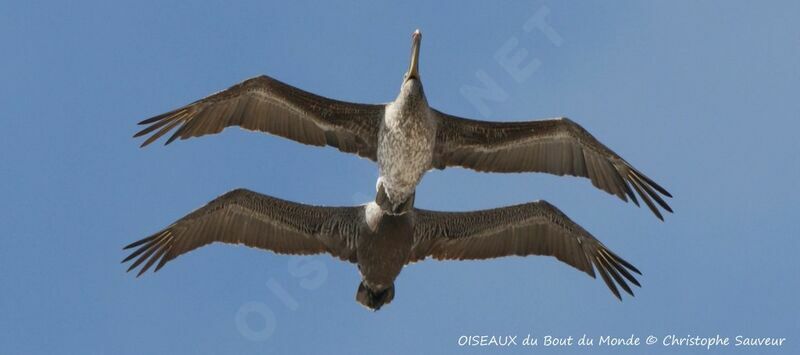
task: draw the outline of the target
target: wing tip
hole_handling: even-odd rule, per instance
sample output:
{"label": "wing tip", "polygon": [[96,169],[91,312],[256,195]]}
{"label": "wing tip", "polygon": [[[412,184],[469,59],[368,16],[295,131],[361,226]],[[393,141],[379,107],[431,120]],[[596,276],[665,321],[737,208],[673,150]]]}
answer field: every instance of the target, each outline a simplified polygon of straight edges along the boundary
{"label": "wing tip", "polygon": [[125,250],[130,249],[148,242],[149,241],[150,241],[156,237],[156,235],[153,235],[148,237],[138,240],[123,247],[122,250]]}
{"label": "wing tip", "polygon": [[157,115],[141,121],[136,124],[139,125],[145,125],[153,123],[159,120],[164,116],[162,115]]}
{"label": "wing tip", "polygon": [[137,138],[143,136],[146,132],[143,130],[141,130],[139,131],[132,136],[132,138]]}
{"label": "wing tip", "polygon": [[621,301],[621,292],[618,291],[617,285],[623,289],[630,296],[635,297],[634,291],[628,284],[628,282],[640,288],[642,287],[640,282],[632,275],[628,271],[632,271],[639,275],[642,275],[641,271],[609,250],[604,247],[597,252],[593,259],[594,267],[600,275],[607,286],[617,299]]}
{"label": "wing tip", "polygon": [[[656,206],[656,204],[662,209],[670,213],[674,213],[673,209],[664,200],[661,196],[674,198],[669,192],[629,164],[623,161],[626,171],[623,179],[627,195],[632,198],[637,206],[641,207],[635,197],[637,193],[648,207],[659,220],[664,221],[664,217]],[[636,193],[630,190],[632,186]]]}
{"label": "wing tip", "polygon": [[125,272],[129,272],[133,270],[143,263],[143,265],[136,277],[140,277],[145,272],[157,261],[161,261],[160,266],[164,265],[167,253],[171,248],[172,237],[168,229],[125,246],[122,250],[126,250],[135,247],[139,247],[121,261],[123,264],[136,258]]}

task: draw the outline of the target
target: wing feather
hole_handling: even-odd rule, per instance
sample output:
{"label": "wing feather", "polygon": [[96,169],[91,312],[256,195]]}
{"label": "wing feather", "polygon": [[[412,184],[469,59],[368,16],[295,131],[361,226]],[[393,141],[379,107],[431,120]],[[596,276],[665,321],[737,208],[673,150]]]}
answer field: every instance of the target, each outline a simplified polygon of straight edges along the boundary
{"label": "wing feather", "polygon": [[468,212],[440,212],[416,210],[415,219],[415,242],[412,252],[411,262],[430,257],[441,260],[461,260],[484,259],[515,255],[519,256],[538,255],[552,256],[594,278],[596,270],[614,295],[621,298],[617,285],[632,296],[633,292],[628,283],[641,286],[631,272],[641,274],[636,268],[610,251],[598,240],[549,203],[541,201],[531,203],[488,210]]}
{"label": "wing feather", "polygon": [[634,190],[660,220],[664,218],[652,201],[668,212],[673,211],[661,196],[672,197],[670,193],[640,172],[596,139],[578,124],[566,118],[523,122],[494,122],[466,119],[434,111],[438,121],[437,148],[434,158],[434,167],[441,169],[450,166],[460,166],[484,172],[543,172],[562,176],[569,175],[589,178],[594,186],[626,201],[632,200],[638,207],[639,203]]}
{"label": "wing feather", "polygon": [[374,160],[376,156],[378,131],[385,105],[362,104],[333,100],[304,91],[266,76],[259,76],[242,82],[227,89],[177,109],[143,120],[138,124],[147,126],[133,136],[138,137],[157,131],[142,143],[142,148],[175,129],[165,143],[221,132],[226,127],[239,126],[245,129],[274,134],[306,144],[318,146],[327,145]]}
{"label": "wing feather", "polygon": [[356,261],[356,242],[363,217],[363,207],[322,207],[305,205],[282,200],[243,189],[237,189],[221,196],[177,221],[166,228],[150,236],[125,246],[124,250],[137,248],[121,262],[133,261],[128,272],[143,264],[137,276],[142,274],[156,264],[156,272],[168,262],[183,254],[205,245],[215,242],[244,245],[284,254],[309,254],[326,253],[352,262]]}

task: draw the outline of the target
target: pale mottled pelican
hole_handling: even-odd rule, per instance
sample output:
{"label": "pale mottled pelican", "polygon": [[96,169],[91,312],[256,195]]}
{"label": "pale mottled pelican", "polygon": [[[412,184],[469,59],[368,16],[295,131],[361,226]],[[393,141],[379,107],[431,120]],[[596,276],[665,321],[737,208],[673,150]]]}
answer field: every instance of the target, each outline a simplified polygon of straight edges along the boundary
{"label": "pale mottled pelican", "polygon": [[596,139],[578,124],[566,118],[521,122],[494,122],[465,119],[440,112],[428,106],[419,73],[419,55],[421,35],[418,29],[412,36],[412,49],[410,66],[404,76],[398,97],[392,102],[385,104],[363,104],[338,101],[312,94],[266,76],[249,79],[230,88],[171,111],[140,122],[148,126],[134,136],[140,136],[153,133],[141,146],[146,146],[173,129],[178,128],[166,142],[220,132],[228,126],[239,126],[246,129],[270,133],[310,145],[335,147],[344,152],[354,153],[377,162],[380,168],[376,200],[383,209],[392,213],[401,213],[411,208],[416,186],[425,172],[433,168],[442,169],[453,165],[485,172],[539,172],[586,177],[597,187],[626,201],[630,198],[635,204],[639,204],[634,190],[660,220],[664,218],[653,201],[666,211],[673,212],[661,195],[671,197],[669,193]]}
{"label": "pale mottled pelican", "polygon": [[291,202],[238,188],[221,196],[149,237],[128,245],[125,249],[136,248],[123,262],[134,260],[128,271],[142,265],[139,276],[155,265],[155,272],[172,259],[197,248],[215,242],[241,244],[282,254],[297,254],[301,255],[326,253],[357,265],[362,276],[356,295],[356,301],[375,311],[395,297],[394,282],[404,265],[430,257],[440,260],[470,260],[512,256],[544,255],[554,257],[593,277],[596,271],[617,298],[621,299],[617,285],[633,296],[629,283],[641,286],[630,272],[640,273],[636,268],[609,250],[599,241],[553,206],[543,201],[487,210],[467,212],[439,212],[410,208],[408,212],[398,215],[385,212],[374,202],[354,207],[318,207]]}

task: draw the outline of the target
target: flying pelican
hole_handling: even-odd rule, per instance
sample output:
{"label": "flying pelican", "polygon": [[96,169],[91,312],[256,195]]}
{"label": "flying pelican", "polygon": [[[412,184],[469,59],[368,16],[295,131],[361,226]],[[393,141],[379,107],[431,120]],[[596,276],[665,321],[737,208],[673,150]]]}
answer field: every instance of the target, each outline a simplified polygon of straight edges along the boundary
{"label": "flying pelican", "polygon": [[666,211],[673,212],[661,196],[672,197],[669,193],[596,139],[578,124],[566,118],[521,122],[488,122],[456,117],[429,107],[424,93],[419,71],[419,57],[421,34],[418,30],[413,33],[410,65],[403,78],[399,94],[394,101],[386,104],[361,104],[333,100],[304,91],[266,76],[251,78],[227,89],[174,110],[145,120],[138,124],[149,125],[134,136],[154,133],[143,142],[143,148],[173,129],[177,129],[166,142],[217,133],[230,125],[273,134],[306,144],[320,146],[328,145],[376,161],[380,169],[375,201],[387,212],[400,213],[412,208],[415,189],[423,174],[432,168],[443,169],[450,166],[459,166],[483,172],[540,172],[589,178],[593,185],[627,202],[629,197],[638,207],[635,191],[657,217],[663,221],[663,216],[653,201]]}
{"label": "flying pelican", "polygon": [[552,205],[543,201],[487,210],[468,212],[438,212],[412,208],[404,214],[390,214],[373,202],[357,207],[323,207],[307,205],[283,200],[243,189],[237,189],[223,195],[150,236],[128,245],[125,249],[136,248],[122,263],[136,259],[129,267],[130,271],[143,264],[137,276],[141,275],[154,265],[156,272],[168,262],[185,253],[214,242],[241,244],[282,254],[304,255],[326,253],[357,265],[362,277],[355,297],[358,302],[375,311],[395,297],[394,282],[404,265],[430,257],[440,260],[470,260],[512,256],[544,255],[553,257],[595,278],[595,269],[614,295],[621,300],[617,285],[629,294],[634,295],[628,283],[641,286],[631,272],[641,274],[636,268],[609,250],[598,240]]}

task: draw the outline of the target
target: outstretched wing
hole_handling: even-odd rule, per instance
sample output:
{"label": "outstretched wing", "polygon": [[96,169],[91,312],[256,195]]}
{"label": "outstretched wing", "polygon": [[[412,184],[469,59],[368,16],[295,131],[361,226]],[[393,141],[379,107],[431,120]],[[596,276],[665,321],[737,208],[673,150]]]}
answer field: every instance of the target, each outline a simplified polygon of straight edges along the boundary
{"label": "outstretched wing", "polygon": [[495,122],[471,120],[434,111],[439,124],[437,136],[437,149],[434,159],[434,167],[441,169],[450,166],[460,166],[484,172],[541,172],[559,175],[570,175],[590,178],[593,185],[626,201],[628,196],[638,206],[634,189],[655,215],[663,221],[662,215],[653,201],[667,211],[673,211],[659,194],[670,197],[670,193],[628,163],[618,155],[601,143],[582,127],[567,118],[524,122]]}
{"label": "outstretched wing", "polygon": [[174,140],[219,133],[226,127],[239,126],[246,129],[270,133],[310,145],[321,146],[327,145],[374,160],[376,156],[377,139],[380,121],[383,116],[384,105],[359,104],[333,100],[304,91],[266,76],[259,76],[242,82],[227,89],[172,111],[150,118],[139,123],[148,126],[133,137],[152,134],[141,146],[146,146],[173,129],[178,128],[166,142],[167,145]]}
{"label": "outstretched wing", "polygon": [[603,244],[549,203],[542,201],[488,210],[468,212],[440,212],[417,210],[414,231],[415,245],[412,251],[412,262],[430,257],[441,260],[460,260],[485,259],[515,255],[519,256],[540,255],[551,256],[584,272],[594,278],[596,269],[615,296],[621,298],[616,284],[632,296],[632,291],[627,282],[641,286],[629,271],[641,274],[635,267],[606,248]]}
{"label": "outstretched wing", "polygon": [[142,274],[157,262],[155,272],[168,262],[183,254],[205,245],[215,242],[244,245],[267,250],[282,254],[316,254],[325,252],[352,262],[356,261],[356,243],[363,214],[363,207],[321,207],[298,204],[242,189],[237,189],[221,196],[170,225],[166,228],[148,237],[128,245],[124,249],[136,248],[122,263],[135,259],[128,272],[146,261],[138,274]]}

